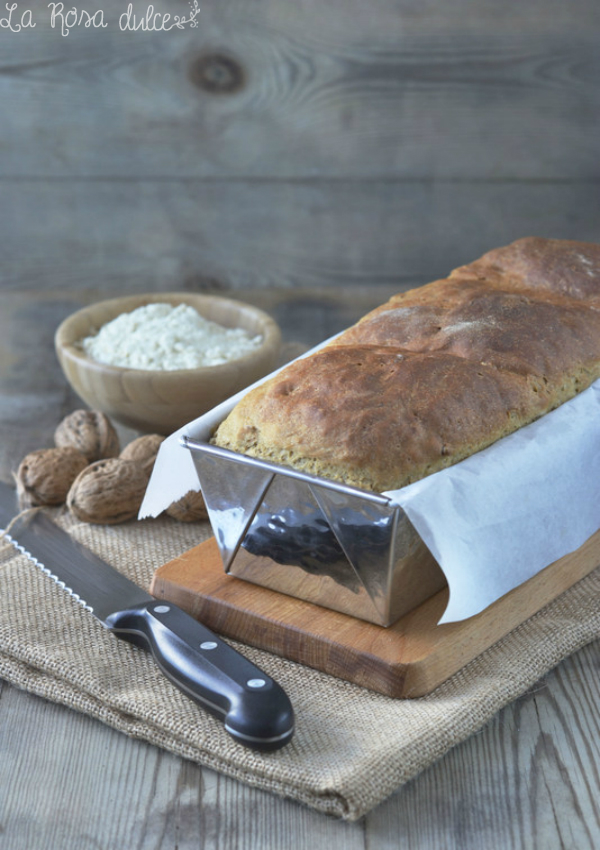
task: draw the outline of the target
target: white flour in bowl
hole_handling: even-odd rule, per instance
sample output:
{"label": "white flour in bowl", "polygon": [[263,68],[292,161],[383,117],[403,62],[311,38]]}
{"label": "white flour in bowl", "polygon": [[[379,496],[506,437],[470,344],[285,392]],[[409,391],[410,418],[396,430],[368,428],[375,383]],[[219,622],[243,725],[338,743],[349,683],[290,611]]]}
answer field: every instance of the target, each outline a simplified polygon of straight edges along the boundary
{"label": "white flour in bowl", "polygon": [[82,346],[85,352],[96,361],[109,365],[146,370],[177,370],[219,365],[239,358],[257,348],[262,342],[262,336],[252,336],[242,328],[226,328],[216,323],[205,319],[191,306],[184,304],[175,306],[165,303],[152,303],[121,315],[102,327],[98,333],[82,340]]}

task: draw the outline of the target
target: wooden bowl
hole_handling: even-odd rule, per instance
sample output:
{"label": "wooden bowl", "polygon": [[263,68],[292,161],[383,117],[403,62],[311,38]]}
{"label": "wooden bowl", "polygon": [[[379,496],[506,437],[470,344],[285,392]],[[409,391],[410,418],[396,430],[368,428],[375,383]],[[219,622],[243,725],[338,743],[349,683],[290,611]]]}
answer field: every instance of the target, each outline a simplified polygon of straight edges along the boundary
{"label": "wooden bowl", "polygon": [[[261,310],[235,300],[208,295],[181,293],[158,293],[111,299],[86,307],[64,320],[56,331],[55,346],[58,358],[67,380],[78,395],[92,409],[99,410],[123,425],[141,432],[168,435],[273,370],[278,364],[281,342],[281,333],[275,321]],[[107,365],[94,360],[82,350],[81,341],[121,314],[147,304],[156,302],[176,305],[184,303],[193,307],[205,318],[227,327],[241,327],[253,335],[260,334],[263,338],[262,345],[239,359],[217,366],[169,371],[141,370]]]}

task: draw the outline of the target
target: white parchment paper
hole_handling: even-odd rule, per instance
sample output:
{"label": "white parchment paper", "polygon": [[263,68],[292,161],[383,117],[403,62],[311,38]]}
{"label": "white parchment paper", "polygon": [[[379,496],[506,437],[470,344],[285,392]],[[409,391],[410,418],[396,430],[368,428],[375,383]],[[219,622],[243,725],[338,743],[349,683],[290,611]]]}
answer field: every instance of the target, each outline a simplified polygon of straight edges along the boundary
{"label": "white parchment paper", "polygon": [[[559,558],[575,550],[600,527],[600,380],[587,390],[544,417],[456,465],[399,490],[385,493],[402,507],[446,575],[450,591],[448,606],[440,622],[458,621],[473,616]],[[139,517],[157,516],[174,501],[200,486],[190,452],[179,445],[181,435],[204,441],[250,387],[169,436],[161,446],[140,512]]]}
{"label": "white parchment paper", "polygon": [[456,465],[406,487],[386,494],[402,507],[445,573],[450,589],[449,603],[440,622],[450,622],[470,617],[559,558],[575,550],[600,527],[600,380],[580,395],[538,420]]}

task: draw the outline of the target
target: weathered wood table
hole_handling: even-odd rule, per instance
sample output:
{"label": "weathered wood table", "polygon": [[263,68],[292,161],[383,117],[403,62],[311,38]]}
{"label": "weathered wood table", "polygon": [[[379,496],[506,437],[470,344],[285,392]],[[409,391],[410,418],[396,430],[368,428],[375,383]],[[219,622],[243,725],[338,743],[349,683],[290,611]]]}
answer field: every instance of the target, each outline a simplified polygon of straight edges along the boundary
{"label": "weathered wood table", "polygon": [[[328,847],[361,848],[534,848],[595,848],[600,846],[600,684],[600,645],[598,641],[569,658],[468,741],[459,746],[358,823],[346,824],[248,787],[118,733],[89,718],[17,690],[5,683],[0,684],[0,848],[23,850],[106,848],[312,848]],[[0,314],[0,478],[7,480],[26,451],[50,444],[57,421],[80,404],[65,383],[52,351],[52,335],[61,318],[85,303],[118,293],[89,289],[77,291],[18,291],[2,293]],[[344,327],[387,295],[384,288],[322,293],[299,290],[244,291],[243,298],[269,310],[281,324],[287,339],[312,344]]]}

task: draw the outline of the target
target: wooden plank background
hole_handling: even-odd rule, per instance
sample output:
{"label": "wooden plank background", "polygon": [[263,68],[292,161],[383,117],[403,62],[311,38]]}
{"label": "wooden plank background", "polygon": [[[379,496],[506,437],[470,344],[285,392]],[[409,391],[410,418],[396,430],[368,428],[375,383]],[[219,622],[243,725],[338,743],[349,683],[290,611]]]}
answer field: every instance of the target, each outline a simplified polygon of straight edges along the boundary
{"label": "wooden plank background", "polygon": [[[403,286],[433,279],[490,248],[529,234],[600,241],[600,16],[596,0],[520,0],[519,4],[489,0],[345,0],[326,4],[312,0],[204,0],[195,28],[166,32],[122,32],[117,25],[125,0],[85,1],[77,8],[104,12],[105,29],[76,27],[66,36],[51,26],[48,7],[31,1],[19,3],[18,13],[32,8],[37,27],[16,32],[0,28],[0,288],[117,287],[132,291],[181,288],[207,290],[306,286],[320,288],[381,284]],[[156,0],[155,9],[184,15],[190,11],[185,0]],[[133,9],[141,14],[148,4],[137,0]]]}

